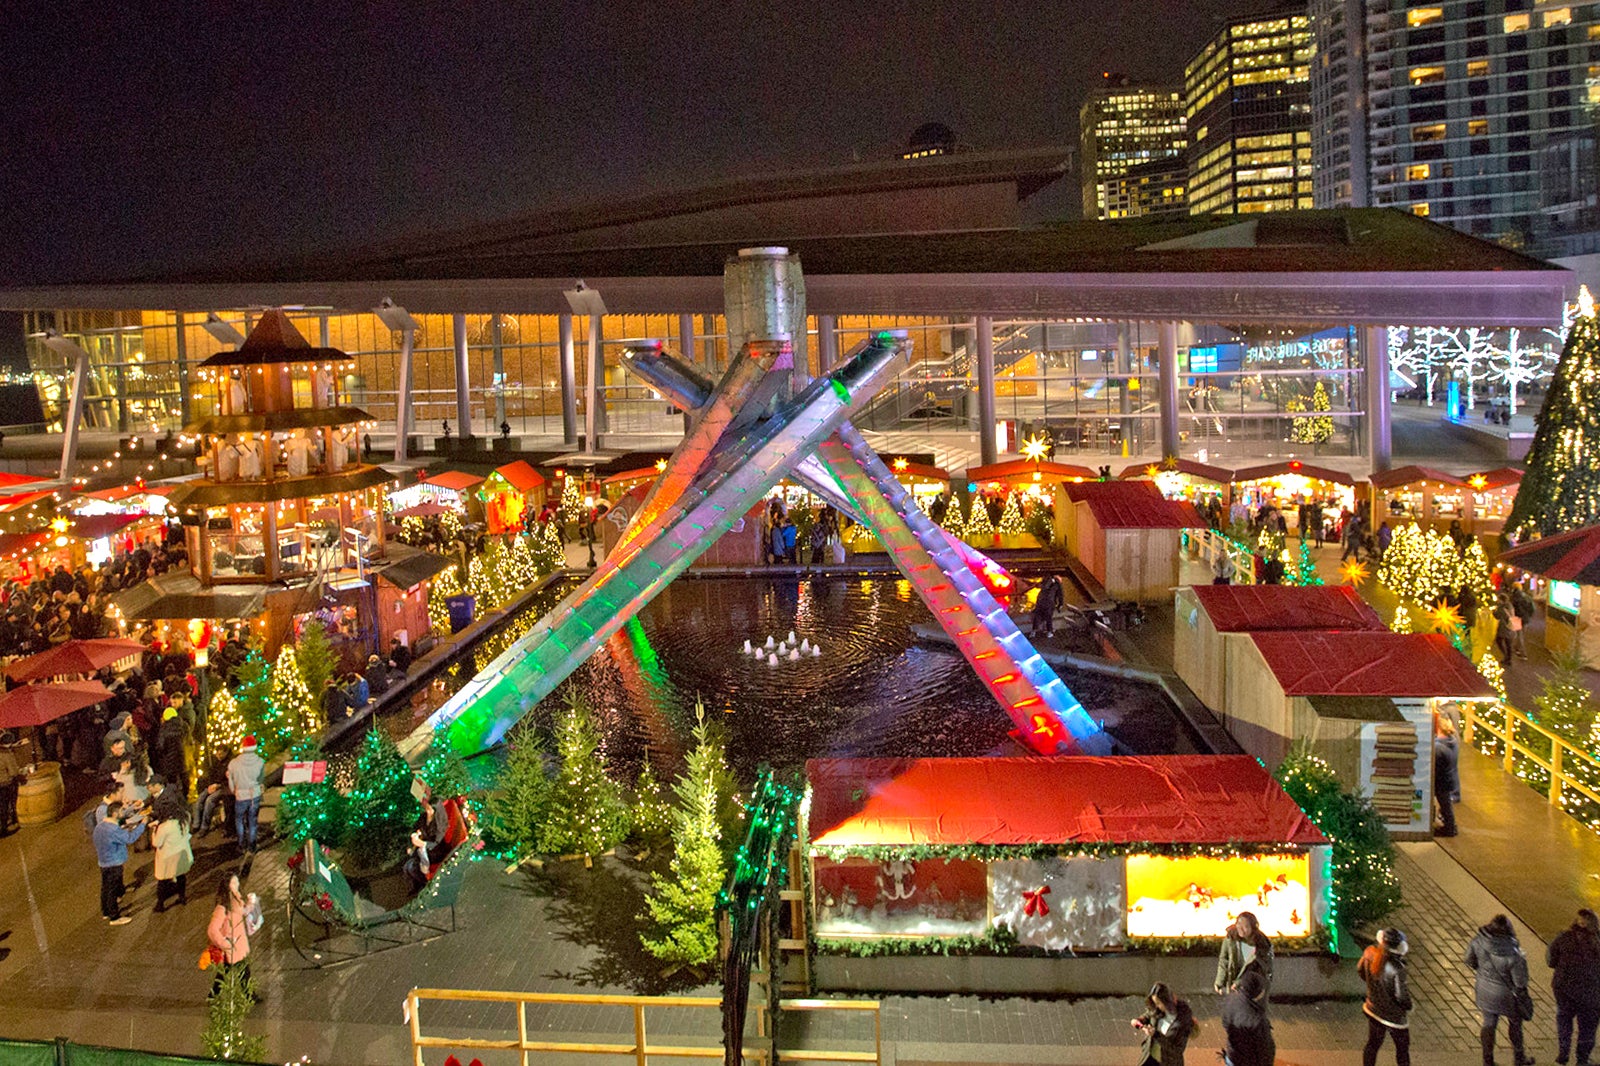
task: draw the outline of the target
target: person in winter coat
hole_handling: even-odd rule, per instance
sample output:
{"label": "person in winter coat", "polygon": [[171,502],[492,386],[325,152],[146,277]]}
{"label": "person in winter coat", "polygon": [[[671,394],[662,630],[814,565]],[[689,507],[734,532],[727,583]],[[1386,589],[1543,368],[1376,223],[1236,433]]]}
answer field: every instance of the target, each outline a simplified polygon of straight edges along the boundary
{"label": "person in winter coat", "polygon": [[1600,1024],[1600,922],[1594,912],[1586,908],[1577,911],[1577,921],[1551,941],[1547,950],[1547,962],[1552,971],[1552,988],[1556,1002],[1556,1022],[1559,1051],[1556,1061],[1563,1066],[1568,1062],[1575,1023],[1577,1034],[1576,1061],[1579,1066],[1590,1066],[1597,1028]]}
{"label": "person in winter coat", "polygon": [[1252,970],[1244,973],[1227,993],[1221,1008],[1221,1021],[1226,1039],[1224,1049],[1229,1066],[1273,1066],[1275,1059],[1275,1042],[1266,1009],[1267,985],[1261,973]]}
{"label": "person in winter coat", "polygon": [[1061,606],[1064,599],[1064,591],[1058,578],[1054,575],[1047,575],[1042,582],[1037,594],[1031,617],[1031,628],[1033,637],[1053,635],[1054,616]]}
{"label": "person in winter coat", "polygon": [[155,771],[183,796],[188,794],[188,769],[186,764],[185,749],[186,731],[176,709],[170,707],[162,712],[162,721],[157,733],[155,744]]}
{"label": "person in winter coat", "polygon": [[1260,932],[1258,920],[1252,912],[1242,911],[1228,928],[1220,949],[1214,989],[1218,994],[1225,994],[1244,973],[1253,970],[1261,975],[1265,989],[1270,989],[1274,951],[1270,939]]}
{"label": "person in winter coat", "polygon": [[1480,929],[1469,944],[1464,961],[1475,973],[1475,999],[1482,1016],[1480,1036],[1484,1066],[1494,1066],[1494,1049],[1499,1018],[1506,1017],[1516,1066],[1533,1062],[1524,1052],[1523,1021],[1518,998],[1528,992],[1528,964],[1507,917],[1501,913]]}
{"label": "person in winter coat", "polygon": [[228,763],[227,776],[230,790],[234,798],[236,842],[241,852],[254,852],[257,843],[259,810],[264,788],[263,784],[265,765],[258,753],[256,738],[252,735],[244,738],[240,746],[240,754]]}
{"label": "person in winter coat", "polygon": [[1183,1066],[1187,1044],[1198,1028],[1189,1004],[1163,983],[1158,982],[1152,988],[1146,999],[1147,1011],[1130,1022],[1131,1027],[1143,1033],[1144,1043],[1142,1063],[1158,1063],[1162,1066]]}
{"label": "person in winter coat", "polygon": [[1410,1066],[1409,1045],[1409,1012],[1413,1006],[1407,982],[1405,962],[1408,946],[1404,933],[1391,929],[1380,931],[1377,942],[1367,948],[1358,963],[1358,975],[1366,982],[1367,994],[1362,1008],[1368,1019],[1369,1036],[1363,1052],[1363,1066],[1375,1066],[1379,1051],[1386,1036],[1393,1039],[1397,1066]]}
{"label": "person in winter coat", "polygon": [[187,873],[193,864],[193,860],[187,810],[175,816],[166,818],[157,824],[154,833],[156,892],[155,914],[166,910],[167,899],[175,897],[179,905],[187,905]]}
{"label": "person in winter coat", "polygon": [[242,895],[238,874],[231,874],[219,883],[215,905],[207,930],[208,941],[216,956],[221,957],[222,965],[217,967],[212,994],[220,987],[227,972],[236,968],[242,968],[244,977],[248,982],[250,948],[249,935],[250,913],[253,898]]}
{"label": "person in winter coat", "polygon": [[113,926],[125,925],[132,919],[120,912],[120,900],[127,891],[122,875],[128,857],[128,846],[138,840],[146,828],[140,820],[125,825],[122,820],[122,802],[113,800],[108,802],[93,831],[93,841],[101,876],[101,915]]}
{"label": "person in winter coat", "polygon": [[1451,837],[1458,835],[1454,812],[1454,797],[1459,791],[1459,748],[1454,726],[1450,719],[1441,717],[1438,724],[1438,732],[1433,743],[1434,793],[1441,826],[1436,832],[1436,836]]}

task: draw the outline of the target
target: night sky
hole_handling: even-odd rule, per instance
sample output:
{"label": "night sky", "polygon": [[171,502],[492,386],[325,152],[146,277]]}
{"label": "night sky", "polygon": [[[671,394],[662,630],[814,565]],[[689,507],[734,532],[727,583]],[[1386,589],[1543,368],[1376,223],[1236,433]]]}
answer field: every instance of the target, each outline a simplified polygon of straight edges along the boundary
{"label": "night sky", "polygon": [[14,0],[0,5],[0,285],[128,276],[168,267],[340,248],[619,193],[642,192],[751,174],[891,157],[919,123],[939,119],[978,150],[1075,143],[1077,105],[1104,69],[1173,82],[1222,17],[1269,9],[1263,0],[1052,2],[1021,0],[756,4],[537,0],[529,3],[353,4],[83,3]]}

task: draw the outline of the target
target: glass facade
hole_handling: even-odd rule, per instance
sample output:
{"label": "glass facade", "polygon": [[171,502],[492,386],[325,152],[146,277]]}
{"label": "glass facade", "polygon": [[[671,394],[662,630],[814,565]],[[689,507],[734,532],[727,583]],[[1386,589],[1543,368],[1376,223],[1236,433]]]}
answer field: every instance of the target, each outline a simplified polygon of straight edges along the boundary
{"label": "glass facade", "polygon": [[1188,200],[1190,213],[1249,213],[1312,207],[1310,65],[1313,48],[1308,17],[1301,15],[1233,22],[1212,39],[1185,68],[1185,105],[1190,139]]}
{"label": "glass facade", "polygon": [[[1349,330],[1311,324],[1293,328],[1179,326],[1179,434],[1186,454],[1267,458],[1285,455],[1361,455],[1363,448],[1363,374]],[[996,419],[1010,451],[1027,435],[1048,431],[1060,455],[1160,457],[1158,327],[1150,322],[1018,320],[994,322]],[[215,393],[201,387],[192,368],[224,347],[204,327],[202,314],[181,316],[170,313],[34,312],[29,330],[52,325],[83,345],[92,356],[86,426],[126,432],[180,430],[185,424],[182,382],[189,379],[188,423],[218,414]],[[958,316],[843,316],[834,320],[841,357],[876,330],[904,330],[911,346],[910,366],[853,417],[859,428],[891,436],[896,451],[975,453],[980,424],[974,319]],[[473,433],[493,438],[504,421],[516,437],[555,442],[562,438],[559,323],[557,315],[468,315],[466,320]],[[400,338],[373,315],[301,309],[289,315],[308,340],[343,350],[354,364],[337,383],[343,400],[372,414],[380,437],[390,437],[395,419]],[[617,365],[624,346],[654,337],[679,350],[678,315],[607,315],[603,320],[603,426],[612,437],[671,441],[683,433],[681,414]],[[452,315],[418,315],[412,393],[414,433],[432,438],[447,420],[458,435]],[[30,358],[52,428],[58,429],[69,385],[63,360],[36,340],[29,340]],[[713,376],[729,358],[722,315],[695,315],[695,361]],[[584,415],[587,318],[574,318],[576,397],[580,427]],[[223,320],[245,333],[248,312],[218,311]],[[819,345],[809,344],[815,371]]]}

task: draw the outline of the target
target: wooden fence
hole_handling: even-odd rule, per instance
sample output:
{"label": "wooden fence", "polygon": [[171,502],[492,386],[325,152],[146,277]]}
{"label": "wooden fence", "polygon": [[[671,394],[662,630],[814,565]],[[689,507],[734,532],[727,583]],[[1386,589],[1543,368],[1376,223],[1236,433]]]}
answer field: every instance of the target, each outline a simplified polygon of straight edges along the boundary
{"label": "wooden fence", "polygon": [[[1505,723],[1502,727],[1482,717],[1482,708],[1477,702],[1462,702],[1464,742],[1471,744],[1477,731],[1482,731],[1497,739],[1502,749],[1499,756],[1506,772],[1516,774],[1519,760],[1542,769],[1550,776],[1546,793],[1549,804],[1563,808],[1563,791],[1569,789],[1600,806],[1600,794],[1593,783],[1600,782],[1600,760],[1533,721],[1525,714],[1502,701],[1498,705],[1498,712],[1504,714]],[[1528,744],[1534,736],[1541,737],[1548,746],[1548,756]],[[1574,775],[1579,768],[1587,772],[1587,782]]]}

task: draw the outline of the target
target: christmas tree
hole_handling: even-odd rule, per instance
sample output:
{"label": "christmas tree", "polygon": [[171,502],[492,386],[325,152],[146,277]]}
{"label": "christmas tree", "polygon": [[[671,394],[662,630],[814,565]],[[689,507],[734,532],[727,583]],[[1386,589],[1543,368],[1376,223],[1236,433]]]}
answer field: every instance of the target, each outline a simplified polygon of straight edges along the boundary
{"label": "christmas tree", "polygon": [[1492,606],[1497,596],[1497,591],[1491,578],[1488,560],[1480,542],[1475,537],[1468,542],[1465,550],[1459,557],[1456,578],[1458,588],[1464,586],[1471,588],[1481,609]]}
{"label": "christmas tree", "polygon": [[207,1004],[207,1023],[201,1034],[202,1048],[207,1058],[223,1061],[263,1062],[267,1053],[265,1037],[247,1035],[242,1026],[256,1004],[257,987],[244,966],[229,966],[222,969],[219,980]]}
{"label": "christmas tree", "polygon": [[525,724],[515,729],[507,739],[507,757],[487,806],[488,820],[487,832],[499,852],[515,855],[535,847],[548,806],[552,787],[545,763],[545,756],[534,728]]}
{"label": "christmas tree", "polygon": [[1377,573],[1377,580],[1402,600],[1426,607],[1459,588],[1462,571],[1462,560],[1453,541],[1447,536],[1431,530],[1424,531],[1415,522],[1398,527],[1380,562]]}
{"label": "christmas tree", "polygon": [[1504,680],[1504,668],[1491,650],[1485,650],[1483,654],[1479,657],[1476,664],[1478,671],[1489,683],[1501,700],[1506,699],[1506,690]]}
{"label": "christmas tree", "polygon": [[1026,533],[1027,529],[1021,510],[1019,498],[1020,494],[1012,491],[1008,496],[998,526],[998,532],[1004,535],[1017,535]]}
{"label": "christmas tree", "polygon": [[397,857],[405,848],[419,809],[411,790],[413,772],[391,738],[376,726],[367,732],[357,757],[352,786],[346,801],[345,853],[358,864],[370,868],[381,867]]}
{"label": "christmas tree", "polygon": [[965,535],[970,542],[974,542],[979,546],[985,545],[995,532],[984,498],[980,495],[974,495],[971,502],[971,508],[965,527]]}
{"label": "christmas tree", "polygon": [[327,679],[335,676],[337,661],[328,641],[325,627],[321,621],[313,615],[305,619],[295,650],[299,673],[307,691],[319,700]]}
{"label": "christmas tree", "polygon": [[1315,756],[1302,744],[1279,766],[1275,776],[1285,791],[1332,843],[1333,895],[1339,902],[1339,922],[1347,929],[1379,923],[1402,905],[1401,886],[1395,871],[1396,852],[1385,825],[1370,801],[1344,788],[1328,763]]}
{"label": "christmas tree", "polygon": [[942,528],[958,539],[964,536],[965,530],[965,524],[959,499],[952,493],[947,504],[940,524]]}
{"label": "christmas tree", "polygon": [[271,665],[264,660],[258,650],[252,649],[235,669],[233,694],[236,710],[243,724],[243,735],[257,736],[263,758],[269,758],[287,746],[293,739],[292,730],[280,722],[271,700]]}
{"label": "christmas tree", "polygon": [[209,745],[222,745],[232,752],[237,751],[242,739],[251,732],[235,699],[226,687],[220,687],[212,698],[206,719],[206,734]]}
{"label": "christmas tree", "polygon": [[435,729],[428,755],[416,773],[429,788],[436,799],[440,800],[464,797],[473,792],[474,784],[470,770],[463,756],[448,742],[447,731],[441,727]]}
{"label": "christmas tree", "polygon": [[1397,607],[1389,626],[1392,631],[1398,633],[1410,633],[1414,632],[1413,622],[1410,613],[1402,603]]}
{"label": "christmas tree", "polygon": [[430,585],[428,600],[428,611],[430,623],[437,634],[447,634],[451,632],[447,600],[451,597],[462,594],[465,590],[461,580],[459,566],[450,566],[436,574]]}
{"label": "christmas tree", "polygon": [[724,765],[721,745],[712,739],[702,712],[694,732],[696,744],[688,757],[686,771],[674,788],[679,802],[673,818],[674,855],[668,873],[654,875],[647,903],[654,931],[641,937],[645,948],[658,959],[686,965],[704,965],[716,959],[718,950],[716,914],[717,897],[726,879],[727,869],[722,850],[718,808],[720,771]]}
{"label": "christmas tree", "polygon": [[640,774],[636,780],[633,825],[635,835],[645,847],[654,848],[662,846],[670,839],[673,827],[674,813],[665,787],[656,775],[647,753]]}
{"label": "christmas tree", "polygon": [[1600,324],[1586,288],[1580,293],[1580,310],[1571,327],[1536,422],[1536,430],[1526,458],[1526,470],[1504,529],[1507,535],[1522,539],[1535,534],[1547,536],[1600,522]]}
{"label": "christmas tree", "polygon": [[581,522],[585,515],[582,492],[577,478],[567,475],[563,480],[563,488],[555,519],[561,526],[563,530],[567,525]]}
{"label": "christmas tree", "polygon": [[[1315,444],[1325,442],[1333,436],[1334,426],[1331,416],[1318,413],[1309,417],[1293,419],[1291,438],[1298,442]],[[1332,408],[1325,383],[1318,381],[1315,385],[1310,407],[1312,412],[1327,412]],[[1306,411],[1304,401],[1291,401],[1285,406],[1291,411]]]}
{"label": "christmas tree", "polygon": [[1542,691],[1535,699],[1538,712],[1536,717],[1541,724],[1572,744],[1581,745],[1590,732],[1595,717],[1589,690],[1584,679],[1586,664],[1582,656],[1570,651],[1552,653],[1553,669],[1543,682]]}
{"label": "christmas tree", "polygon": [[553,520],[539,525],[535,536],[534,553],[539,573],[551,573],[565,566],[565,556],[564,547],[557,526]]}
{"label": "christmas tree", "polygon": [[285,741],[279,749],[301,736],[317,734],[325,726],[319,700],[314,697],[302,678],[294,645],[284,644],[271,670],[271,689],[270,698],[275,732],[284,735]]}
{"label": "christmas tree", "polygon": [[[345,799],[329,778],[322,781],[289,785],[283,789],[277,807],[275,827],[277,835],[293,848],[299,848],[307,839],[315,839],[324,846],[337,848],[342,842],[345,823]],[[290,748],[289,759],[296,761],[313,761],[326,758],[315,738],[303,738]]]}
{"label": "christmas tree", "polygon": [[629,813],[618,786],[606,775],[599,749],[599,737],[588,706],[575,696],[569,697],[567,707],[558,717],[555,730],[556,752],[559,765],[545,822],[539,829],[539,851],[554,854],[579,853],[587,864],[625,838],[629,828]]}
{"label": "christmas tree", "polygon": [[1319,586],[1324,584],[1324,580],[1317,573],[1316,565],[1307,542],[1300,542],[1295,569],[1286,576],[1286,584],[1301,586]]}

